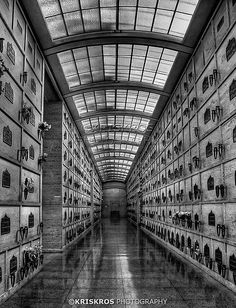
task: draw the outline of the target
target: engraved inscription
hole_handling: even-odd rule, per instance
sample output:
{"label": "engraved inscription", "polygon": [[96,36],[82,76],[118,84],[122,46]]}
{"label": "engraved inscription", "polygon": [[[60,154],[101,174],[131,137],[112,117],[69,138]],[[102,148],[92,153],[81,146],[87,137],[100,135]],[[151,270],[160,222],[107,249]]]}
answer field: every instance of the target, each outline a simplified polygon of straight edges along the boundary
{"label": "engraved inscription", "polygon": [[36,95],[36,84],[34,79],[32,77],[31,80],[31,88],[32,92]]}
{"label": "engraved inscription", "polygon": [[208,157],[212,156],[212,143],[209,143],[209,141],[206,147],[206,157]]}
{"label": "engraved inscription", "polygon": [[210,255],[210,250],[208,245],[206,244],[204,247],[204,256],[209,257]]}
{"label": "engraved inscription", "polygon": [[217,26],[217,32],[219,32],[224,23],[224,17],[223,15],[219,22]]}
{"label": "engraved inscription", "polygon": [[29,148],[29,158],[33,160],[34,160],[35,156],[34,146],[33,148],[32,144]]}
{"label": "engraved inscription", "polygon": [[10,146],[12,146],[12,132],[9,127],[10,126],[7,126],[3,128],[3,142],[6,144]]}
{"label": "engraved inscription", "polygon": [[229,259],[229,267],[231,271],[235,272],[236,270],[236,258],[234,254],[230,256]]}
{"label": "engraved inscription", "polygon": [[208,191],[214,190],[214,178],[210,176],[207,182],[207,187]]}
{"label": "engraved inscription", "polygon": [[211,211],[208,216],[208,224],[211,226],[215,226],[215,214]]}
{"label": "engraved inscription", "polygon": [[235,128],[233,130],[233,143],[236,143],[236,125]]}
{"label": "engraved inscription", "polygon": [[21,25],[17,19],[17,27],[21,34],[23,33],[23,30]]}
{"label": "engraved inscription", "polygon": [[202,92],[205,93],[205,92],[209,87],[209,82],[208,77],[205,77],[202,84]]}
{"label": "engraved inscription", "polygon": [[14,66],[15,64],[15,51],[11,43],[8,42],[7,45],[7,55],[9,59],[10,59]]}
{"label": "engraved inscription", "polygon": [[228,62],[230,59],[234,54],[236,50],[236,40],[235,38],[231,38],[233,39],[229,40],[228,44],[226,48],[226,58]]}
{"label": "engraved inscription", "polygon": [[7,169],[4,171],[3,170],[2,179],[2,187],[6,188],[10,188],[11,181],[11,177],[10,174]]}
{"label": "engraved inscription", "polygon": [[1,235],[9,234],[10,232],[10,219],[5,213],[5,215],[1,220]]}
{"label": "engraved inscription", "polygon": [[30,114],[30,116],[29,120],[31,124],[31,125],[35,127],[35,115],[33,111],[33,109]]}
{"label": "engraved inscription", "polygon": [[31,212],[28,218],[28,224],[29,228],[33,228],[34,226],[34,216]]}
{"label": "engraved inscription", "polygon": [[211,115],[210,110],[211,109],[207,108],[204,114],[204,124],[207,124],[211,119]]}
{"label": "engraved inscription", "polygon": [[17,270],[17,257],[15,257],[14,254],[10,261],[10,275],[14,274]]}
{"label": "engraved inscription", "polygon": [[220,249],[218,247],[215,251],[215,261],[218,263],[222,263],[222,253]]}
{"label": "engraved inscription", "polygon": [[234,78],[229,88],[229,92],[230,100],[232,100],[236,95],[236,81]]}
{"label": "engraved inscription", "polygon": [[5,96],[10,102],[11,103],[13,104],[14,99],[14,95],[13,88],[12,88],[10,83],[6,82],[5,85]]}

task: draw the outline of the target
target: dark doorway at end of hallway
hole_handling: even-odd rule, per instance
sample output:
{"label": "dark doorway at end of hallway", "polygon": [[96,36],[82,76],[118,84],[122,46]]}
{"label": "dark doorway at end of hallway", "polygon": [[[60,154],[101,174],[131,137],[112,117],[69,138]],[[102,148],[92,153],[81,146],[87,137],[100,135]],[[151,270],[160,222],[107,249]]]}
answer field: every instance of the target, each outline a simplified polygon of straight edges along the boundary
{"label": "dark doorway at end of hallway", "polygon": [[111,211],[110,214],[110,218],[113,222],[114,221],[120,220],[120,211]]}

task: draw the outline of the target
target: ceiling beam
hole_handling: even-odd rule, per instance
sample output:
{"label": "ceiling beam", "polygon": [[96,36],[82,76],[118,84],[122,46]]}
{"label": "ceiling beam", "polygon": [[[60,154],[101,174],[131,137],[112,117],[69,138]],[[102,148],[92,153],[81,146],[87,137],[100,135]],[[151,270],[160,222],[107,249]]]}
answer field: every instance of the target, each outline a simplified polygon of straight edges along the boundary
{"label": "ceiling beam", "polygon": [[[102,165],[98,165],[98,169],[100,170],[105,168],[104,167],[112,166],[113,169],[117,171],[119,171],[120,166],[119,168],[118,165],[121,166],[128,167],[132,166],[124,163],[117,163],[107,162],[103,164]],[[130,169],[123,168],[128,171]]]}
{"label": "ceiling beam", "polygon": [[96,152],[93,152],[93,155],[97,155],[105,153],[124,153],[136,155],[135,154],[138,152],[134,151],[124,150],[120,149],[122,150],[116,149],[107,149],[103,150],[100,150]]}
{"label": "ceiling beam", "polygon": [[106,145],[113,144],[122,144],[134,146],[138,146],[141,144],[139,143],[130,141],[120,140],[106,139],[104,140],[103,140],[96,142],[92,144],[90,144],[91,148],[95,147],[96,146],[103,145],[108,144]]}
{"label": "ceiling beam", "polygon": [[114,169],[108,168],[109,169],[102,170],[101,173],[104,174],[112,173],[113,174],[121,174],[126,175],[129,174],[125,171],[124,170],[126,169],[120,169],[120,171],[115,171]]}
{"label": "ceiling beam", "polygon": [[94,111],[88,112],[84,114],[80,115],[79,119],[82,120],[100,116],[120,115],[124,115],[123,116],[127,115],[136,117],[140,117],[149,119],[153,119],[151,115],[151,114],[140,111],[128,110],[117,110],[106,108],[108,109],[103,109],[98,111]]}
{"label": "ceiling beam", "polygon": [[171,49],[183,53],[190,54],[193,52],[193,48],[183,44],[182,40],[178,38],[165,34],[151,32],[131,31],[104,31],[100,32],[95,32],[75,35],[60,39],[56,40],[56,45],[50,48],[44,49],[45,56],[50,56],[67,50],[72,49],[89,46],[94,46],[108,44],[137,44],[141,45],[159,47]]}
{"label": "ceiling beam", "polygon": [[91,131],[84,133],[84,135],[88,136],[93,135],[97,133],[101,133],[108,132],[106,133],[113,132],[120,132],[133,133],[143,135],[146,133],[142,131],[137,129],[129,129],[121,127],[119,128],[117,127],[117,128],[114,126],[119,126],[120,125],[116,125],[112,126],[111,124],[111,126],[107,128],[108,127],[102,128],[94,129]]}
{"label": "ceiling beam", "polygon": [[163,90],[159,87],[152,84],[142,82],[128,81],[106,81],[104,82],[99,82],[90,84],[82,85],[74,89],[68,93],[64,94],[64,98],[68,98],[76,95],[83,94],[83,93],[96,91],[103,90],[111,90],[109,89],[115,90],[120,89],[127,90],[140,91],[149,92],[168,97],[171,95],[167,92]]}
{"label": "ceiling beam", "polygon": [[118,174],[126,176],[128,173],[124,171],[121,169],[120,172],[115,172],[114,170],[108,169],[103,171],[100,173],[104,175],[107,174],[112,174],[117,175],[115,174],[119,175]]}
{"label": "ceiling beam", "polygon": [[133,161],[133,158],[126,157],[122,156],[107,156],[105,157],[96,159],[96,162],[111,160],[112,160],[116,159],[115,160],[119,159],[120,160]]}

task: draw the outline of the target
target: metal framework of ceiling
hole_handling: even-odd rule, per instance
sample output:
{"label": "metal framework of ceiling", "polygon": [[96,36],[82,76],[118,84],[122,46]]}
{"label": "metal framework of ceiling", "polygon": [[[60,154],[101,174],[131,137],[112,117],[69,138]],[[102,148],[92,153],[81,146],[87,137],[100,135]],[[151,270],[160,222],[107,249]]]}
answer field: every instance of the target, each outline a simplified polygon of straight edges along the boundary
{"label": "metal framework of ceiling", "polygon": [[25,11],[30,19],[58,88],[69,108],[100,174],[102,181],[108,181],[115,180],[124,182],[156,123],[184,67],[192,52],[203,29],[218,0],[93,0],[22,0]]}

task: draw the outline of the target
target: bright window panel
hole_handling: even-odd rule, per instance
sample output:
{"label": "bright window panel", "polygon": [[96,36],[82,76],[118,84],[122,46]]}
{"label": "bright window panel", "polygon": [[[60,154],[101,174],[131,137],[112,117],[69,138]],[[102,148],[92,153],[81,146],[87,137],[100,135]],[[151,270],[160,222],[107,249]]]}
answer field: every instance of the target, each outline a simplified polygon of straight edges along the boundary
{"label": "bright window panel", "polygon": [[58,1],[59,0],[38,0],[39,3],[41,7],[42,12],[44,16],[45,17],[57,15],[61,13],[60,7]]}
{"label": "bright window panel", "polygon": [[153,27],[153,31],[155,32],[164,33],[168,33],[171,23],[173,15],[173,12],[164,10],[157,10]]}
{"label": "bright window panel", "polygon": [[139,8],[138,11],[136,25],[135,29],[137,30],[144,31],[151,31],[152,22],[154,17],[155,10],[153,9],[143,8]]}
{"label": "bright window panel", "polygon": [[57,39],[66,36],[67,34],[63,19],[61,15],[55,15],[57,16],[48,17],[46,20],[49,32],[50,32],[52,39]]}
{"label": "bright window panel", "polygon": [[177,11],[180,12],[188,14],[192,14],[191,15],[194,13],[196,6],[198,2],[198,0],[179,0],[179,3],[177,7]]}
{"label": "bright window panel", "polygon": [[65,13],[75,11],[80,9],[78,0],[60,0],[60,2],[62,9],[63,13]]}
{"label": "bright window panel", "polygon": [[[82,11],[82,15],[84,23],[85,31],[86,32],[100,31],[100,25],[99,10],[97,9],[87,9],[89,10],[84,10]],[[87,0],[86,2],[88,2]]]}
{"label": "bright window panel", "polygon": [[105,8],[101,8],[101,22],[102,30],[105,31],[115,30],[116,28],[116,7],[109,7],[109,9]]}
{"label": "bright window panel", "polygon": [[176,12],[174,17],[173,21],[169,34],[180,37],[184,37],[186,31],[189,25],[191,18],[191,16],[189,15]]}
{"label": "bright window panel", "polygon": [[73,12],[65,14],[64,17],[68,33],[70,35],[81,33],[83,33],[84,32],[83,25],[81,17],[81,12],[79,11],[75,11],[77,12]]}

